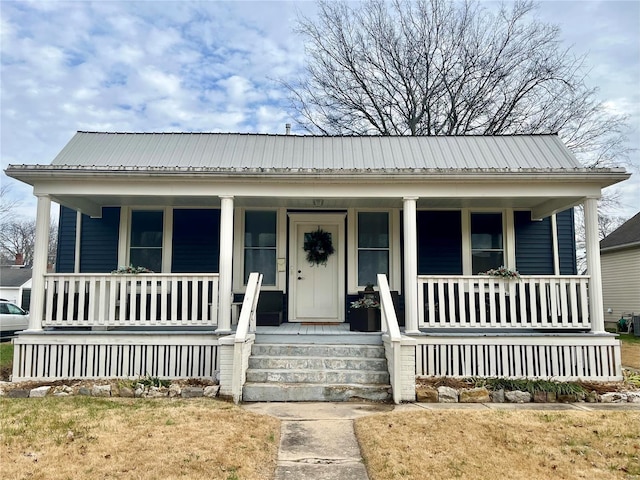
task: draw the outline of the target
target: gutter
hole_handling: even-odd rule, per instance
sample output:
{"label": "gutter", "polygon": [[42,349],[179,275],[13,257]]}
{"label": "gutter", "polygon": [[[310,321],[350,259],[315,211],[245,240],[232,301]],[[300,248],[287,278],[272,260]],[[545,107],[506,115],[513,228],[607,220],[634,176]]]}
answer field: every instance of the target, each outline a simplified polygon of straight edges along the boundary
{"label": "gutter", "polygon": [[5,172],[9,176],[30,184],[34,181],[44,179],[51,180],[54,175],[59,178],[80,179],[90,178],[122,176],[139,178],[188,177],[215,177],[219,179],[250,178],[282,180],[321,179],[329,178],[349,181],[362,179],[388,181],[390,176],[397,180],[416,182],[427,180],[434,177],[458,181],[471,181],[491,179],[506,181],[523,181],[538,180],[565,181],[578,180],[599,183],[604,187],[627,179],[632,175],[621,168],[593,170],[584,168],[576,169],[449,169],[321,169],[299,168],[222,168],[200,167],[129,167],[125,166],[107,167],[40,165],[9,165]]}
{"label": "gutter", "polygon": [[618,245],[617,245],[606,247],[601,247],[600,250],[601,254],[604,253],[609,253],[621,250],[630,249],[636,247],[640,247],[640,240],[637,241]]}

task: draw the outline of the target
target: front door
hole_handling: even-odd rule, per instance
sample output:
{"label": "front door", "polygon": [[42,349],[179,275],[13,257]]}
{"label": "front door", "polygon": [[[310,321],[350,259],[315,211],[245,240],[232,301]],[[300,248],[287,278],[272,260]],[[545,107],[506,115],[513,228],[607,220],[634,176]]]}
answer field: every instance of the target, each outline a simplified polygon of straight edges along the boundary
{"label": "front door", "polygon": [[[345,269],[344,254],[344,224],[345,214],[297,214],[290,214],[289,263],[289,286],[291,295],[289,295],[289,322],[344,322],[344,316]],[[319,229],[329,235],[335,252],[327,258],[326,264],[312,264],[307,259],[307,253],[304,248],[305,241]]]}

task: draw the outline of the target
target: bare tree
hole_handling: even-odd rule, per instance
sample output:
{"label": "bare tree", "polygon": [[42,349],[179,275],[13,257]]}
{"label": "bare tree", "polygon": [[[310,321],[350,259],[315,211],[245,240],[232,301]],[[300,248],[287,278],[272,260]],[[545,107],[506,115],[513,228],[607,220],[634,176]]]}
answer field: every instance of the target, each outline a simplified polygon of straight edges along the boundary
{"label": "bare tree", "polygon": [[[3,263],[8,264],[13,264],[17,255],[22,255],[23,259],[23,264],[29,266],[33,264],[33,257],[35,245],[35,239],[36,225],[35,220],[14,220],[1,224],[0,233],[0,253]],[[50,227],[50,231],[48,251],[48,263],[55,263],[55,259],[57,247],[57,223],[52,223]]]}
{"label": "bare tree", "polygon": [[[610,195],[605,196],[598,204],[598,231],[599,239],[602,240],[623,224],[628,218],[621,216],[615,215],[610,212],[610,206],[618,203],[617,194],[615,192]],[[586,236],[584,218],[584,211],[581,205],[574,209],[574,218],[575,226],[577,266],[579,272],[586,272]]]}
{"label": "bare tree", "polygon": [[15,209],[20,203],[19,201],[11,198],[11,186],[7,184],[0,185],[0,225],[5,223],[12,219],[15,215]]}
{"label": "bare tree", "polygon": [[374,0],[358,3],[319,0],[317,18],[299,17],[298,30],[305,40],[307,58],[305,75],[294,82],[281,82],[290,90],[292,106],[298,121],[307,131],[324,134],[391,135],[483,135],[557,133],[584,164],[606,166],[618,163],[627,152],[625,141],[626,117],[608,113],[596,96],[596,90],[585,86],[585,59],[561,47],[559,27],[536,20],[533,1],[521,0],[502,5],[496,12],[486,9],[476,0],[453,2],[445,0]]}

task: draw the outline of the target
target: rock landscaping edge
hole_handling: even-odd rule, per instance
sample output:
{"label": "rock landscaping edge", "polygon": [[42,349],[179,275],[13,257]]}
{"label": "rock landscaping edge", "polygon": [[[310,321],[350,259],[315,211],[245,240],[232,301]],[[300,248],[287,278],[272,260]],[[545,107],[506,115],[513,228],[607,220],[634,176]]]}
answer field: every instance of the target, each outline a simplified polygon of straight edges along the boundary
{"label": "rock landscaping edge", "polygon": [[[167,380],[167,386],[152,386],[143,378],[138,381],[123,379],[67,380],[58,380],[50,382],[12,382],[0,381],[0,397],[13,398],[31,398],[78,396],[135,398],[189,398],[204,397],[211,398],[220,397],[220,385],[213,380],[193,379]],[[533,403],[640,403],[640,390],[621,382],[601,385],[599,392],[592,390],[584,393],[560,394],[553,392],[536,391],[533,394],[527,391],[499,389],[491,391],[485,387],[470,387],[459,380],[442,377],[437,378],[417,378],[415,389],[417,402],[426,403]]]}
{"label": "rock landscaping edge", "polygon": [[619,391],[600,394],[594,391],[583,394],[557,394],[553,392],[535,392],[532,396],[531,392],[519,391],[506,391],[502,389],[491,391],[484,387],[458,389],[445,386],[435,387],[423,385],[416,385],[416,401],[423,403],[544,403],[576,403],[580,402],[593,403],[640,403],[640,391]]}
{"label": "rock landscaping edge", "polygon": [[60,397],[75,396],[108,397],[135,398],[190,398],[203,397],[214,398],[219,396],[220,385],[202,380],[181,380],[171,381],[168,386],[160,386],[146,385],[140,382],[119,379],[117,380],[96,380],[92,381],[82,380],[57,381],[53,382],[25,382],[21,383],[5,382],[0,382],[0,397],[13,398],[42,398],[48,396]]}

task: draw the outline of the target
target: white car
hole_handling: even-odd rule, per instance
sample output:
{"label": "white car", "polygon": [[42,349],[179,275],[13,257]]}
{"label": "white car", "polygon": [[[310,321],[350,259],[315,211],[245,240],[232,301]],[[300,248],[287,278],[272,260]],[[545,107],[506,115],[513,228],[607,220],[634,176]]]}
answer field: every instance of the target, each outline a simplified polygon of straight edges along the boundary
{"label": "white car", "polygon": [[7,336],[19,331],[28,329],[29,323],[29,314],[21,308],[11,302],[0,300],[0,336]]}

